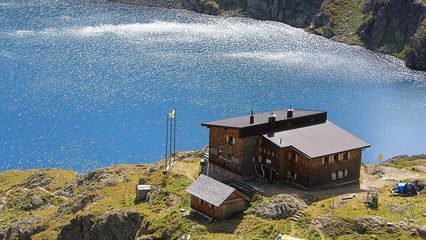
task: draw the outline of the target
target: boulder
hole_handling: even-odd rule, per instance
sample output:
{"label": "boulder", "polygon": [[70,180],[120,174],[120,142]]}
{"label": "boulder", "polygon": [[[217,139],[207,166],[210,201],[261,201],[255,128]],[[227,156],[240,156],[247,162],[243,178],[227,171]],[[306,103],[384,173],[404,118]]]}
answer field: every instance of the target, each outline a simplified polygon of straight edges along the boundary
{"label": "boulder", "polygon": [[301,199],[291,195],[285,194],[280,194],[271,198],[269,201],[262,203],[251,212],[257,216],[266,219],[284,219],[289,217],[295,214],[298,210],[303,208],[307,206],[305,202]]}
{"label": "boulder", "polygon": [[133,210],[112,210],[112,211],[105,213],[100,219],[96,218],[92,215],[84,215],[78,216],[70,220],[61,230],[58,237],[59,240],[93,240],[97,239],[112,240],[122,240],[135,239],[136,236],[141,227],[142,217],[139,213]]}
{"label": "boulder", "polygon": [[335,217],[333,217],[329,215],[319,215],[321,216],[314,217],[311,221],[312,224],[316,225],[321,229],[324,234],[333,238],[344,235],[353,233],[352,226],[353,226],[352,222],[346,219]]}
{"label": "boulder", "polygon": [[36,173],[32,175],[22,184],[22,187],[32,189],[38,187],[46,188],[44,187],[46,187],[54,181],[51,178],[47,177],[47,175],[43,173]]}
{"label": "boulder", "polygon": [[380,230],[384,227],[386,222],[385,222],[384,218],[376,216],[364,216],[359,218],[355,221],[354,228],[358,233],[373,233]]}
{"label": "boulder", "polygon": [[426,225],[419,225],[415,228],[417,228],[417,231],[421,238],[422,237],[424,239],[426,239]]}
{"label": "boulder", "polygon": [[393,234],[394,233],[398,231],[399,231],[399,226],[396,224],[391,222],[387,222],[389,223],[386,223],[386,232]]}

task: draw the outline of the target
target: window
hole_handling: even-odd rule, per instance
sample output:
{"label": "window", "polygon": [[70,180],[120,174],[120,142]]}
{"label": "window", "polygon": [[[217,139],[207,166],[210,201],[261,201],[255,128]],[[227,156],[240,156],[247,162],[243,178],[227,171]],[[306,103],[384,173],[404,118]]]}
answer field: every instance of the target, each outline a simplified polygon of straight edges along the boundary
{"label": "window", "polygon": [[201,199],[198,199],[200,204],[205,204],[205,201]]}
{"label": "window", "polygon": [[344,175],[343,171],[338,171],[338,179],[342,179],[344,177],[343,173]]}
{"label": "window", "polygon": [[297,179],[297,175],[298,175],[295,171],[293,174],[293,179],[296,180]]}
{"label": "window", "polygon": [[337,162],[339,158],[339,155],[338,154],[334,154],[333,157],[333,162]]}
{"label": "window", "polygon": [[235,145],[236,141],[236,138],[232,136],[228,136],[227,134],[227,142],[232,145]]}
{"label": "window", "polygon": [[214,205],[210,204],[209,205],[210,209],[214,209],[216,207]]}
{"label": "window", "polygon": [[322,160],[323,165],[324,164],[328,164],[329,162],[329,156],[324,156]]}
{"label": "window", "polygon": [[289,153],[290,159],[290,160],[295,161],[297,162],[298,160],[298,155],[296,153],[292,152]]}
{"label": "window", "polygon": [[271,164],[273,162],[269,159],[266,159],[266,164]]}
{"label": "window", "polygon": [[346,168],[344,171],[344,177],[347,177],[348,175],[348,170]]}
{"label": "window", "polygon": [[350,153],[346,152],[342,154],[342,160],[348,160],[349,156],[349,154]]}
{"label": "window", "polygon": [[272,151],[272,157],[276,156],[275,155],[274,151],[273,153]]}
{"label": "window", "polygon": [[336,172],[332,172],[331,175],[331,180],[334,181],[336,180]]}

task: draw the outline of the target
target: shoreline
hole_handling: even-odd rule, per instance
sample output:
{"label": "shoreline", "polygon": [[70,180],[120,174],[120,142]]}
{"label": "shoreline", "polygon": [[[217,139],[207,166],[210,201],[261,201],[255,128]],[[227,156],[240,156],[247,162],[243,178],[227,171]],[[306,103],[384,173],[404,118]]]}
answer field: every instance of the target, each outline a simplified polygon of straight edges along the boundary
{"label": "shoreline", "polygon": [[[305,10],[298,8],[288,10],[287,16],[281,16],[284,10],[274,9],[275,6],[258,3],[254,0],[249,3],[244,0],[239,1],[233,0],[211,0],[207,1],[195,0],[170,0],[166,1],[154,0],[107,0],[116,3],[148,7],[183,10],[187,10],[204,14],[225,17],[242,17],[254,19],[281,22],[303,30],[308,33],[318,35],[339,43],[355,46],[359,46],[373,52],[392,56],[402,60],[408,68],[422,72],[426,71],[426,51],[424,47],[426,39],[426,4],[419,2],[407,3],[409,8],[416,8],[404,11],[415,11],[399,14],[398,9],[402,8],[406,10],[407,6],[393,6],[397,3],[384,3],[375,0],[371,0],[359,9],[352,12],[351,8],[339,9],[339,6],[319,6],[313,7],[309,5],[310,0],[305,3],[310,8]],[[415,15],[409,24],[401,20],[401,26],[392,26],[397,30],[389,30],[387,25],[391,25],[392,15],[398,15],[394,18],[402,18],[404,14]],[[331,11],[348,11],[344,19],[336,20]],[[361,18],[365,19],[359,19],[355,28],[352,18]],[[381,11],[390,16],[383,17]],[[413,30],[399,30],[408,28]],[[327,9],[333,7],[337,9]]]}

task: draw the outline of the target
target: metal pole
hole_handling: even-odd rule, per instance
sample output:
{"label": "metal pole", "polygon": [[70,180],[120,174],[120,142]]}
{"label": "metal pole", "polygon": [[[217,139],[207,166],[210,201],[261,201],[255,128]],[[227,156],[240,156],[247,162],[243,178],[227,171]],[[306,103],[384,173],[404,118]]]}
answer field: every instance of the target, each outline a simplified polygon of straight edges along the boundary
{"label": "metal pole", "polygon": [[165,160],[165,171],[167,171],[168,151],[168,136],[169,132],[168,129],[168,125],[169,117],[167,113],[166,124],[166,142],[165,140],[166,145]]}
{"label": "metal pole", "polygon": [[172,155],[172,143],[173,131],[172,133],[173,127],[173,120],[171,117],[170,122],[170,137],[169,142],[170,140],[169,144],[170,148],[169,149],[170,153],[169,157],[170,155],[169,167],[171,167]]}
{"label": "metal pole", "polygon": [[173,137],[174,143],[173,149],[174,157],[174,161],[176,158],[176,123],[177,123],[176,119],[177,115],[176,108],[174,108],[175,115],[174,118],[174,139]]}

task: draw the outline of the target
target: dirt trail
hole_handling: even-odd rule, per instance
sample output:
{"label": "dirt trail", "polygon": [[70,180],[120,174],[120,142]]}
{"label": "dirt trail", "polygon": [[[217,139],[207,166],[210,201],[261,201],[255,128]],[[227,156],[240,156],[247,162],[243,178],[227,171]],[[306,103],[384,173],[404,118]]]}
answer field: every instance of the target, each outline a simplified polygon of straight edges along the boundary
{"label": "dirt trail", "polygon": [[375,165],[366,165],[361,167],[361,176],[360,183],[349,184],[334,188],[315,190],[307,191],[295,188],[287,184],[272,185],[268,183],[262,184],[264,183],[257,184],[265,193],[268,196],[284,193],[291,194],[289,193],[302,194],[308,193],[319,199],[328,198],[334,196],[352,193],[357,193],[367,191],[369,187],[374,187],[381,188],[390,184],[394,184],[399,181],[409,179],[420,179],[426,182],[426,173],[410,171],[410,170],[385,166],[381,166],[378,172]]}

